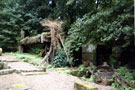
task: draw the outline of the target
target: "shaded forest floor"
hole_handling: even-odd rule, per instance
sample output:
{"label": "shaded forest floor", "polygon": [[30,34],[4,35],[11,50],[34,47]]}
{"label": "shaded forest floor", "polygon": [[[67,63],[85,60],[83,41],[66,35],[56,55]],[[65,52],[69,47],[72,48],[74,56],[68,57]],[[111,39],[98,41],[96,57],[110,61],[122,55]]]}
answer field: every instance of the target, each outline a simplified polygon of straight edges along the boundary
{"label": "shaded forest floor", "polygon": [[[92,82],[87,82],[77,77],[67,74],[63,73],[58,73],[60,72],[56,69],[57,70],[50,70],[52,69],[48,70],[44,73],[35,75],[26,75],[18,73],[14,73],[5,75],[0,75],[0,90],[16,90],[16,89],[12,87],[16,84],[16,85],[18,84],[23,85],[25,86],[21,88],[30,88],[26,90],[75,90],[74,87],[74,83],[77,82],[84,82],[96,87],[100,90],[111,90],[111,87],[110,86],[106,86],[98,85]],[[29,71],[29,67],[33,68],[34,67],[32,64],[32,66],[28,64],[28,67],[27,64],[26,65],[20,63],[25,63],[20,61],[18,62],[21,64],[17,64],[18,63],[17,61],[16,65],[14,63],[13,67],[18,65],[20,66],[17,66],[22,68],[20,69],[28,69]],[[12,60],[16,58],[16,56],[6,54],[5,56],[5,54],[2,56],[0,56],[0,60],[4,59],[5,60]],[[21,89],[24,90],[25,90],[25,89]],[[17,90],[19,90],[18,88]]]}

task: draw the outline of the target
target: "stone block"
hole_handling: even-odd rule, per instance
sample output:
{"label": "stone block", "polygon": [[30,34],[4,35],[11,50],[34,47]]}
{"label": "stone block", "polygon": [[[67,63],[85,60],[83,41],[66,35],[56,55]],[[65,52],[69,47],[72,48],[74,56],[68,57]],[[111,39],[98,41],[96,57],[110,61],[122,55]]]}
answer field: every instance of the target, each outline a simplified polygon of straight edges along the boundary
{"label": "stone block", "polygon": [[13,73],[14,71],[14,69],[2,69],[4,70],[0,70],[0,75],[4,75]]}
{"label": "stone block", "polygon": [[0,70],[4,68],[4,63],[2,62],[0,62]]}
{"label": "stone block", "polygon": [[75,82],[74,86],[75,90],[97,90],[99,89],[95,87],[83,82]]}

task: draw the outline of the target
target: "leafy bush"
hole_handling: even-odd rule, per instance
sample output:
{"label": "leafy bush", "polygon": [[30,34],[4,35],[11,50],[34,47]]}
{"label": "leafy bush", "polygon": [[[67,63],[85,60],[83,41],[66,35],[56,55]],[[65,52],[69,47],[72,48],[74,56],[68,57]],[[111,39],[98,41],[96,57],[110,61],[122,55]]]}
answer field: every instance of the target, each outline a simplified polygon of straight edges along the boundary
{"label": "leafy bush", "polygon": [[133,13],[133,0],[115,0],[113,1],[117,1],[112,4],[111,7],[105,9],[101,8],[97,9],[99,10],[95,12],[97,13],[90,12],[87,14],[85,14],[81,20],[76,20],[71,26],[71,27],[68,32],[68,36],[66,39],[66,46],[68,54],[71,57],[73,57],[73,51],[78,51],[81,46],[89,42],[95,44],[97,44],[102,43],[113,47],[114,46],[121,46],[125,48],[129,46],[133,41],[133,32],[134,28],[132,23],[134,18]]}
{"label": "leafy bush", "polygon": [[[117,72],[119,72],[120,76],[125,80],[133,84],[135,84],[135,73],[134,72],[132,73],[128,71],[127,70],[125,67],[119,67],[121,68],[117,69]],[[122,87],[119,83],[115,81],[112,85],[113,87],[118,88],[121,90],[135,90],[135,88],[134,88],[123,86]]]}
{"label": "leafy bush", "polygon": [[47,64],[46,69],[50,69],[54,67],[52,65],[48,65]]}
{"label": "leafy bush", "polygon": [[41,52],[43,45],[37,44],[33,44],[35,45],[27,45],[28,51],[29,53],[38,54]]}
{"label": "leafy bush", "polygon": [[54,67],[64,67],[68,65],[68,62],[67,57],[64,51],[60,50],[58,51],[57,51],[53,64]]}
{"label": "leafy bush", "polygon": [[78,76],[80,77],[85,76],[85,71],[86,67],[84,65],[80,65],[78,68],[79,72],[78,70],[77,75]]}
{"label": "leafy bush", "polygon": [[93,69],[93,67],[91,66],[87,67],[83,65],[80,65],[78,68],[78,70],[74,72],[72,72],[72,75],[76,76],[81,77],[86,80],[91,81],[92,81],[92,77],[90,72],[88,71]]}

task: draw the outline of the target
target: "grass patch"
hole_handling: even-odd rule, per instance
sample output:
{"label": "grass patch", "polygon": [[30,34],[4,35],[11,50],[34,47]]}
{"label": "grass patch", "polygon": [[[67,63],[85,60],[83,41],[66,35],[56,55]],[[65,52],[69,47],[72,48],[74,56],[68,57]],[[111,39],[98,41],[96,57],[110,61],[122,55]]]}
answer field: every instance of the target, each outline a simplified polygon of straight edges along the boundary
{"label": "grass patch", "polygon": [[44,58],[37,56],[39,55],[34,54],[26,53],[12,52],[8,53],[4,53],[7,54],[8,54],[16,56],[17,60],[18,58],[20,62],[21,61],[27,62],[31,64],[39,64],[39,62]]}

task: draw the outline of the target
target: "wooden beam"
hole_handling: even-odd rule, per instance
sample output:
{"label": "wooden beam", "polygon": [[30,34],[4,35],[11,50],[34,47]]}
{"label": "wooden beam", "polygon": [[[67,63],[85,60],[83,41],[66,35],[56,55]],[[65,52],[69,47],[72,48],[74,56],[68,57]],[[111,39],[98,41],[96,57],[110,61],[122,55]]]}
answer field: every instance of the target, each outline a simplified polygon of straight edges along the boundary
{"label": "wooden beam", "polygon": [[40,34],[36,36],[31,37],[27,37],[21,40],[20,43],[21,45],[25,45],[32,44],[41,43],[41,35],[43,39],[44,38],[42,42],[42,43],[46,42],[50,42],[50,33],[43,33],[41,34]]}

